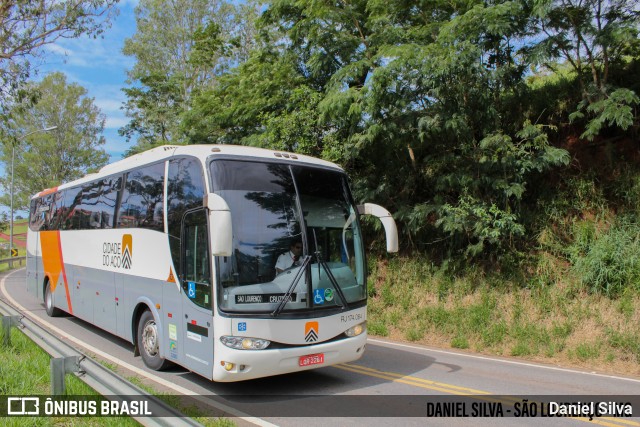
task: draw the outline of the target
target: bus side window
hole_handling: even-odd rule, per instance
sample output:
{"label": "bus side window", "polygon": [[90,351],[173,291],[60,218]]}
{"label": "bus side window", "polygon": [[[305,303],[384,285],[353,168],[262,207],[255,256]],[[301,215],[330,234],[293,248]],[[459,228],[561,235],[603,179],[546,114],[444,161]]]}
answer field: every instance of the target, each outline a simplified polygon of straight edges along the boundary
{"label": "bus side window", "polygon": [[82,198],[82,187],[68,188],[64,193],[64,214],[60,222],[59,228],[66,230],[76,230],[80,229],[80,214],[79,210]]}
{"label": "bus side window", "polygon": [[30,215],[30,228],[34,231],[38,231],[45,230],[44,223],[44,215],[41,208],[43,204],[43,198],[39,198],[32,200],[31,204]]}
{"label": "bus side window", "polygon": [[106,229],[110,229],[114,227],[114,217],[117,200],[118,192],[122,178],[120,177],[111,177],[102,181],[102,193],[97,208],[99,223],[99,228]]}
{"label": "bus side window", "polygon": [[156,207],[162,205],[164,193],[164,163],[158,163],[134,170],[127,173],[127,177],[122,196],[122,202],[118,216],[118,228],[136,227],[145,228],[161,231],[165,230],[162,216],[155,217]]}
{"label": "bus side window", "polygon": [[51,205],[52,195],[48,195],[39,199],[39,203],[37,208],[38,224],[38,228],[41,230],[49,230],[48,226],[49,224],[49,220],[51,213]]}
{"label": "bus side window", "polygon": [[168,237],[171,254],[178,278],[182,276],[181,263],[180,258],[181,232],[182,220],[184,215],[188,210],[200,207],[204,198],[205,188],[202,168],[197,159],[187,158],[180,158],[169,161],[169,167],[167,183],[167,209]]}
{"label": "bus side window", "polygon": [[58,230],[59,226],[60,220],[64,212],[64,191],[54,193],[52,196],[50,208],[48,215],[47,225],[46,226],[48,230]]}
{"label": "bus side window", "polygon": [[81,205],[79,209],[80,215],[80,229],[95,229],[101,227],[101,218],[99,208],[99,204],[103,189],[103,184],[102,180],[98,180],[82,185],[82,196]]}

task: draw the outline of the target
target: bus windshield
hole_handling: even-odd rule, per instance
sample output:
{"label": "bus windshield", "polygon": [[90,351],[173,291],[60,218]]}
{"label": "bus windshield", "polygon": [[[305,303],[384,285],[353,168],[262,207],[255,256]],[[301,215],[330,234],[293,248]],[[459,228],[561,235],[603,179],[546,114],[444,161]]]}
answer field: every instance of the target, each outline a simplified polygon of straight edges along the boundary
{"label": "bus windshield", "polygon": [[345,175],[341,172],[307,166],[230,160],[216,160],[211,163],[212,188],[229,204],[233,221],[233,256],[217,258],[219,305],[222,310],[242,313],[261,312],[314,310],[348,306],[366,299],[365,264],[361,234],[355,208],[352,202]]}

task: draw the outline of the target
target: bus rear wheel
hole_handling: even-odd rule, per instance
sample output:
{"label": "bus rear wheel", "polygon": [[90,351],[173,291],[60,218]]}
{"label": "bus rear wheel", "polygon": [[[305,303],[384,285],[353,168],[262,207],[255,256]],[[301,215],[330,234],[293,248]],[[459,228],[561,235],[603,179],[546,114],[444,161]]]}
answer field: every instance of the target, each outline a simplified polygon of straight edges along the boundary
{"label": "bus rear wheel", "polygon": [[145,310],[139,319],[137,330],[137,345],[141,356],[145,365],[150,369],[159,371],[164,369],[172,364],[160,356],[160,344],[161,340],[157,325],[153,315],[150,310]]}
{"label": "bus rear wheel", "polygon": [[45,285],[44,300],[46,312],[49,317],[59,317],[62,313],[62,311],[54,306],[53,301],[53,297],[51,289],[50,283],[48,279]]}

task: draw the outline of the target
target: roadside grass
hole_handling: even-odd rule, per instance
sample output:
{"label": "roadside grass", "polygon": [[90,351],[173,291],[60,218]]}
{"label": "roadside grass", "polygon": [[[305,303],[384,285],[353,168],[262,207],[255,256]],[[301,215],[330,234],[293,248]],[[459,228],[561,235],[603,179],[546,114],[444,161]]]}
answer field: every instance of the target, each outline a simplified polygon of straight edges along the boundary
{"label": "roadside grass", "polygon": [[466,350],[488,354],[510,356],[583,368],[594,368],[626,374],[640,375],[640,294],[632,289],[617,298],[609,298],[598,293],[592,293],[573,276],[570,267],[557,260],[544,260],[538,263],[539,272],[534,272],[527,283],[511,281],[499,273],[487,274],[471,269],[458,276],[453,276],[434,266],[425,258],[390,257],[370,260],[368,323],[368,334],[405,341]]}
{"label": "roadside grass", "polygon": [[[17,220],[14,224],[14,241],[21,241],[26,242],[26,235],[28,227],[28,220]],[[0,236],[0,259],[10,258],[10,253],[8,247],[9,240],[7,237],[6,239]],[[26,249],[18,246],[14,244],[14,246],[18,251],[18,257],[26,256]],[[2,263],[0,266],[0,273],[6,271],[10,269],[8,263]],[[9,234],[9,229],[4,230],[5,234]]]}
{"label": "roadside grass", "polygon": [[[16,328],[11,328],[11,346],[5,347],[0,345],[0,395],[11,396],[50,395],[50,356]],[[69,426],[134,426],[139,425],[133,418],[124,417],[0,417],[0,424],[4,426],[18,427],[27,426],[48,426],[52,425]],[[133,377],[128,380],[160,398],[170,405],[176,407],[186,415],[192,417],[205,426],[218,427],[232,427],[237,424],[228,419],[207,417],[194,408],[183,408],[179,406],[179,399],[175,396],[159,393],[144,384],[137,378]],[[73,375],[65,375],[65,381],[67,394],[78,396],[100,396],[94,390]],[[107,363],[101,363],[108,368],[116,372],[117,366]],[[0,329],[0,343],[3,338],[3,331]]]}
{"label": "roadside grass", "polygon": [[[10,258],[9,251],[7,250],[0,250],[0,259]],[[9,265],[8,263],[0,263],[0,273],[10,270]],[[18,257],[21,257],[26,256],[26,249],[22,248],[18,248]],[[18,264],[14,264],[14,269],[22,267],[26,265],[26,261],[23,261],[22,265]]]}
{"label": "roadside grass", "polygon": [[17,220],[15,221],[14,222],[14,234],[19,234],[17,235],[25,234],[27,233],[28,225],[28,220]]}
{"label": "roadside grass", "polygon": [[[16,328],[11,328],[11,346],[0,346],[0,395],[20,396],[35,395],[50,395],[50,356]],[[69,426],[134,426],[139,424],[134,420],[126,417],[0,417],[0,423],[4,426],[48,426],[52,425]],[[100,396],[95,391],[73,375],[65,375],[67,395]],[[0,340],[4,332],[0,331]]]}
{"label": "roadside grass", "polygon": [[[16,236],[22,240],[26,240],[26,235],[28,228],[28,220],[17,220],[15,221],[14,222],[14,228],[13,226],[14,237]],[[9,234],[9,229],[8,225],[6,231],[5,229],[5,234]]]}
{"label": "roadside grass", "polygon": [[[15,239],[25,241],[26,239],[26,234],[28,230],[28,220],[15,220],[13,228],[14,237]],[[6,229],[2,230],[5,234],[10,235],[9,225],[7,225]],[[8,242],[8,239],[0,237],[0,243],[4,242]]]}

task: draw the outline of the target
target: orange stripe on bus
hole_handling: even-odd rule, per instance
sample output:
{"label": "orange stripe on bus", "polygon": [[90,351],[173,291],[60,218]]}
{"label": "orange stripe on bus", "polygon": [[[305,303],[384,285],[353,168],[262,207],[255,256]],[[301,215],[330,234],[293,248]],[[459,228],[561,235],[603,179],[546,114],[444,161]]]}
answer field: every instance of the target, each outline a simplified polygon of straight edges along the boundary
{"label": "orange stripe on bus", "polygon": [[57,286],[59,277],[61,270],[61,257],[59,241],[59,231],[40,231],[42,255],[44,274],[49,278],[52,292],[54,292]]}
{"label": "orange stripe on bus", "polygon": [[66,297],[70,314],[73,314],[73,311],[70,296],[69,288],[67,279],[65,266],[62,252],[61,241],[59,231],[57,231],[58,237],[58,246],[61,270],[63,278],[66,293]]}
{"label": "orange stripe on bus", "polygon": [[37,197],[40,197],[45,196],[49,194],[55,193],[58,189],[58,187],[54,187],[52,188],[46,189],[37,194]]}
{"label": "orange stripe on bus", "polygon": [[60,231],[42,231],[40,233],[42,256],[44,271],[45,276],[49,277],[52,292],[54,292],[57,286],[61,273],[63,279],[69,311],[73,315],[68,284],[62,255]]}

